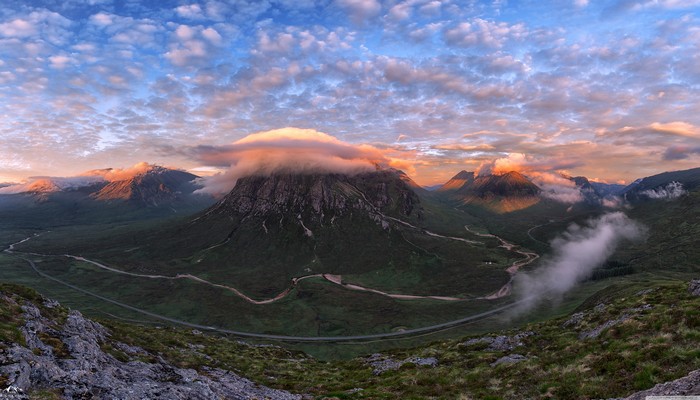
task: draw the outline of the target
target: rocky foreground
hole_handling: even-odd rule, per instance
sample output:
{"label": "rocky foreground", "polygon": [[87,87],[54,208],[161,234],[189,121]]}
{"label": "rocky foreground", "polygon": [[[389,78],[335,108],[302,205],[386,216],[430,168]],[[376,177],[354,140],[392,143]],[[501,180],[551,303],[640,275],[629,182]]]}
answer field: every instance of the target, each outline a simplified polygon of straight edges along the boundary
{"label": "rocky foreground", "polygon": [[[526,329],[501,332],[483,336],[439,342],[423,347],[378,353],[346,361],[322,362],[302,353],[296,353],[274,346],[249,344],[183,329],[140,326],[103,321],[106,327],[22,287],[0,284],[0,392],[0,399],[257,399],[360,398],[383,399],[406,398],[457,398],[474,399],[488,397],[510,399],[535,398],[566,398],[575,399],[610,398],[640,400],[652,395],[700,395],[700,352],[697,345],[700,334],[700,280],[689,282],[672,282],[642,289],[614,287],[601,293],[567,317],[528,325]],[[299,395],[266,386],[289,389]],[[242,377],[239,372],[263,384]]]}
{"label": "rocky foreground", "polygon": [[[148,359],[155,357],[143,349],[111,340],[109,331],[101,325],[83,317],[80,312],[74,310],[63,316],[44,316],[39,307],[29,303],[19,304],[12,298],[0,295],[2,306],[22,312],[21,317],[25,322],[20,328],[25,343],[14,343],[0,347],[0,378],[5,380],[4,385],[8,387],[5,397],[30,398],[22,394],[42,389],[69,399],[243,399],[298,399],[302,396],[258,385],[229,371],[205,367],[200,373],[192,369],[177,368],[161,358],[157,363],[137,361],[122,362],[103,350],[107,345],[132,356]],[[58,304],[46,300],[42,308],[56,308]]]}

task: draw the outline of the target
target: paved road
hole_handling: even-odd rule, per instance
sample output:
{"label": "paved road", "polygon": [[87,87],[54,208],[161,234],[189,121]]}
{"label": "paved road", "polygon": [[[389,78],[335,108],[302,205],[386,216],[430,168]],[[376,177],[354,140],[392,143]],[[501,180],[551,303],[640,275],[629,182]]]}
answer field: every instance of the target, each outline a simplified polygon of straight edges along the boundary
{"label": "paved road", "polygon": [[192,323],[154,313],[99,295],[49,275],[40,270],[33,260],[22,255],[11,247],[3,251],[26,261],[36,273],[42,277],[87,295],[135,312],[160,320],[205,331],[229,334],[242,337],[291,342],[342,342],[387,339],[393,339],[438,331],[486,318],[501,313],[527,301],[527,299],[518,301],[480,313],[471,315],[463,318],[434,325],[395,332],[366,335],[334,336],[324,336],[312,337],[279,335],[245,332],[220,328]]}

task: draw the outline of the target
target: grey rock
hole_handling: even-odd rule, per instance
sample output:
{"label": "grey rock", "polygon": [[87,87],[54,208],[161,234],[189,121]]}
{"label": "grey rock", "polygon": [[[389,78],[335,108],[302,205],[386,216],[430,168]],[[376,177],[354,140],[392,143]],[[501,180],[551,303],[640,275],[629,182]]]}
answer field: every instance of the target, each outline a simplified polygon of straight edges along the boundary
{"label": "grey rock", "polygon": [[396,360],[379,353],[376,353],[366,358],[366,363],[372,367],[374,375],[379,375],[385,372],[398,369],[405,364],[410,363],[424,367],[436,367],[439,362],[437,358],[429,357],[424,358],[415,356],[407,358],[403,360]]}
{"label": "grey rock", "polygon": [[517,347],[525,345],[522,340],[530,336],[536,335],[531,331],[525,331],[512,336],[507,336],[503,335],[492,337],[486,337],[471,339],[461,344],[464,346],[469,346],[477,344],[488,344],[487,351],[510,351]]}
{"label": "grey rock", "polygon": [[647,396],[683,396],[700,395],[700,370],[696,370],[691,372],[686,376],[673,381],[659,384],[650,389],[635,393],[626,398],[626,400],[643,400],[647,398]]}
{"label": "grey rock", "polygon": [[501,364],[511,364],[516,363],[527,360],[528,358],[522,355],[518,354],[512,354],[500,358],[494,362],[490,364],[491,368]]}
{"label": "grey rock", "polygon": [[404,363],[412,363],[416,365],[421,366],[436,367],[438,364],[438,359],[434,357],[429,357],[425,358],[419,357],[411,357],[404,360]]}
{"label": "grey rock", "polygon": [[649,310],[654,307],[649,304],[645,304],[639,307],[624,310],[621,316],[613,320],[609,320],[595,328],[579,333],[579,339],[583,340],[588,339],[593,339],[598,337],[604,331],[609,328],[622,323],[629,319],[634,317],[641,312]]}
{"label": "grey rock", "polygon": [[597,327],[590,330],[587,330],[579,334],[579,340],[592,339],[597,338],[603,331],[611,327],[619,324],[625,321],[631,317],[627,314],[623,314],[622,316],[614,320],[610,320]]}
{"label": "grey rock", "polygon": [[694,296],[700,296],[700,279],[693,279],[689,284],[689,292]]}
{"label": "grey rock", "polygon": [[[23,347],[16,343],[0,353],[0,375],[7,376],[9,384],[22,390],[42,388],[59,388],[66,399],[80,398],[141,399],[161,398],[166,399],[278,399],[283,400],[302,399],[300,396],[258,385],[229,371],[205,367],[200,371],[178,368],[138,347],[111,340],[109,331],[101,325],[84,318],[78,311],[71,311],[59,331],[50,327],[58,324],[43,317],[37,307],[26,304],[23,308],[26,323],[22,328],[28,347]],[[103,351],[100,345],[106,343],[131,355],[144,355],[161,360],[155,364],[138,361],[121,362]],[[61,341],[70,353],[70,358],[57,358],[48,346],[41,341],[41,334],[46,334]]]}
{"label": "grey rock", "polygon": [[574,327],[578,326],[583,319],[586,313],[580,312],[572,315],[567,321],[562,324],[562,327]]}

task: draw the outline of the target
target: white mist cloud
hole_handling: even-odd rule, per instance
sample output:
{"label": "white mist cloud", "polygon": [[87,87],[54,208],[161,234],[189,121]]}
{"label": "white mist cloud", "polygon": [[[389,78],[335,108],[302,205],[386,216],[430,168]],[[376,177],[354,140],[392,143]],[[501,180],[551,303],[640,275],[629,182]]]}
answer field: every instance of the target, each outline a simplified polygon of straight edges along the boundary
{"label": "white mist cloud", "polygon": [[518,298],[523,301],[523,305],[518,310],[522,313],[548,298],[560,296],[572,289],[580,282],[591,275],[592,271],[603,264],[610,257],[621,242],[626,241],[641,240],[644,236],[646,231],[644,227],[629,218],[622,212],[614,212],[605,214],[598,218],[590,220],[583,226],[573,224],[561,235],[552,241],[553,254],[544,260],[539,268],[530,273],[517,275],[514,284]]}
{"label": "white mist cloud", "polygon": [[[539,186],[542,190],[541,195],[550,199],[567,204],[572,204],[584,201],[584,197],[579,187],[576,186],[573,182],[563,179],[561,184],[545,183],[538,183],[537,179],[533,179],[533,182]],[[569,182],[567,183],[563,182],[564,181]]]}
{"label": "white mist cloud", "polygon": [[678,182],[674,181],[665,186],[659,187],[655,189],[646,190],[639,193],[652,199],[674,200],[678,198],[687,193],[682,184]]}
{"label": "white mist cloud", "polygon": [[514,170],[525,175],[542,190],[541,196],[566,204],[573,204],[586,200],[580,188],[576,186],[575,182],[563,177],[567,169],[576,165],[564,160],[541,159],[521,153],[511,153],[504,157],[484,162],[476,170],[476,175],[501,175]]}
{"label": "white mist cloud", "polygon": [[624,199],[619,196],[608,196],[602,199],[602,203],[603,207],[616,209],[624,207],[626,204],[624,200]]}
{"label": "white mist cloud", "polygon": [[197,192],[219,195],[227,193],[232,189],[239,178],[247,176],[281,173],[299,173],[303,174],[322,173],[331,173],[354,174],[374,170],[379,166],[408,167],[407,163],[386,156],[383,151],[372,146],[349,144],[327,134],[310,129],[285,128],[251,134],[229,145],[200,147],[194,149],[194,157],[209,166],[228,168],[226,172],[203,178],[200,182],[205,186]]}

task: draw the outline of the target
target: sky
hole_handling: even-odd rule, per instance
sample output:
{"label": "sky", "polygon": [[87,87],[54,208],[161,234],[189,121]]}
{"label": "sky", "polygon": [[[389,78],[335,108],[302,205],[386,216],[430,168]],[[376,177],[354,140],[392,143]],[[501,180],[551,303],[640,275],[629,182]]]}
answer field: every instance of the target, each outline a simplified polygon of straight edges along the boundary
{"label": "sky", "polygon": [[213,162],[203,153],[222,155],[251,135],[293,127],[285,132],[315,132],[315,136],[379,153],[407,172],[419,183],[427,185],[444,182],[459,171],[515,161],[526,170],[560,171],[608,182],[628,181],[661,172],[700,166],[700,0],[563,0],[559,1],[353,0],[158,0],[4,0],[0,5],[0,182],[18,182],[33,176],[71,176],[106,167],[124,168],[143,162],[182,168],[204,174],[235,167],[236,159]]}

